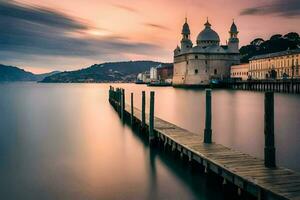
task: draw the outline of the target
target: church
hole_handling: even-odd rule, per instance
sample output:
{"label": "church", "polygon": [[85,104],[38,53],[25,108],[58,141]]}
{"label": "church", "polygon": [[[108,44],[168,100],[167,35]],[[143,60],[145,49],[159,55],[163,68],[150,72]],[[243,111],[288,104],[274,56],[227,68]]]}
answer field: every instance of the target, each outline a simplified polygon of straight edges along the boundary
{"label": "church", "polygon": [[197,38],[196,45],[193,44],[190,38],[190,29],[186,18],[184,25],[183,23],[181,45],[174,50],[174,63],[173,82],[173,86],[203,86],[208,85],[212,82],[219,82],[228,78],[230,78],[230,66],[240,63],[239,45],[238,32],[237,27],[233,21],[229,31],[229,37],[227,45],[220,45],[220,40],[219,36],[212,28],[207,18],[204,28],[198,35]]}

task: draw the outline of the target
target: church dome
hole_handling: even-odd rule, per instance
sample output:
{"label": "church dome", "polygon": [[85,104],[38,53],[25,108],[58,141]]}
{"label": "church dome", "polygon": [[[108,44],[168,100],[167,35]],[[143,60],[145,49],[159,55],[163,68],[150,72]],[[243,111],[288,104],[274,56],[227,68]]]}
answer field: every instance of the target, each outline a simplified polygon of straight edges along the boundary
{"label": "church dome", "polygon": [[212,29],[211,30],[211,25],[208,21],[205,23],[205,27],[204,30],[201,31],[197,37],[197,45],[203,46],[207,46],[212,44],[216,44],[218,45],[220,41],[219,35]]}

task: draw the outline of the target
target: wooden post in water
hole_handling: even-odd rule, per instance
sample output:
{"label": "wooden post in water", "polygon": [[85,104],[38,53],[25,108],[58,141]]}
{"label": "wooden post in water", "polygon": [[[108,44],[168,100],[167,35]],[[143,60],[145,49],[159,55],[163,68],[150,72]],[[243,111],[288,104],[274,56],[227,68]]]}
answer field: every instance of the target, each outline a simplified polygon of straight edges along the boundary
{"label": "wooden post in water", "polygon": [[119,88],[118,91],[118,110],[120,116],[121,114],[121,88]]}
{"label": "wooden post in water", "polygon": [[154,98],[155,94],[154,91],[151,91],[150,94],[150,105],[149,120],[149,140],[150,146],[153,142],[155,137],[154,134]]}
{"label": "wooden post in water", "polygon": [[145,96],[145,91],[142,91],[142,117],[141,115],[142,119],[142,126],[144,129],[145,125],[145,102],[146,104],[145,99],[146,101]]}
{"label": "wooden post in water", "polygon": [[134,122],[134,111],[133,98],[133,93],[131,93],[131,126],[133,126]]}
{"label": "wooden post in water", "polygon": [[264,129],[265,139],[264,158],[264,163],[266,167],[276,167],[275,147],[274,128],[274,93],[272,92],[266,92],[265,95],[265,104]]}
{"label": "wooden post in water", "polygon": [[212,141],[212,136],[211,121],[212,117],[211,106],[211,89],[206,89],[206,113],[204,135],[204,143],[211,143]]}
{"label": "wooden post in water", "polygon": [[122,89],[122,100],[121,98],[122,104],[122,121],[125,122],[125,104],[126,106],[125,101],[125,91],[126,90]]}
{"label": "wooden post in water", "polygon": [[121,121],[124,122],[125,120],[125,93],[124,89],[121,89]]}

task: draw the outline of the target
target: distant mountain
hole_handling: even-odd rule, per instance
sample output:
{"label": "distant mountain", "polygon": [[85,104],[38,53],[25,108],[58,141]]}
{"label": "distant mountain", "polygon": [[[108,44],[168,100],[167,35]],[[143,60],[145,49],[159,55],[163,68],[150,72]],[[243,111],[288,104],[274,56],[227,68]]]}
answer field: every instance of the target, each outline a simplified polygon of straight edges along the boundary
{"label": "distant mountain", "polygon": [[46,77],[51,76],[58,73],[62,73],[59,71],[52,71],[52,72],[40,74],[35,74],[37,81],[41,81],[46,78]]}
{"label": "distant mountain", "polygon": [[269,40],[265,40],[261,38],[257,38],[255,39],[248,45],[243,46],[240,48],[241,60],[242,63],[247,63],[251,57],[263,54],[273,53],[283,51],[290,49],[293,49],[300,48],[300,39],[299,34],[294,32],[290,32],[285,35],[277,34],[271,36]]}
{"label": "distant mountain", "polygon": [[70,82],[109,82],[120,81],[124,82],[131,81],[135,80],[138,73],[148,71],[151,67],[156,66],[163,63],[159,62],[149,61],[130,61],[126,62],[112,62],[100,64],[95,64],[87,68],[75,71],[63,72],[46,77],[42,82],[52,83],[53,82],[65,82],[63,83]]}
{"label": "distant mountain", "polygon": [[24,70],[14,66],[9,66],[0,64],[0,82],[20,81],[38,81],[42,80],[46,77],[53,74],[58,73],[57,71],[49,73],[43,74],[34,74],[30,72],[28,72]]}

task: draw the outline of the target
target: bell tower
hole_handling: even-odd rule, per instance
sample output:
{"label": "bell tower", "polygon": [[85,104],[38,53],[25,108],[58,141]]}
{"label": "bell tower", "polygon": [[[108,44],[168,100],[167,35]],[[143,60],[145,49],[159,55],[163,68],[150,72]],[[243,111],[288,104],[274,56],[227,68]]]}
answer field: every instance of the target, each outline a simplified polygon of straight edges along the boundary
{"label": "bell tower", "polygon": [[185,22],[182,29],[182,33],[180,34],[182,34],[181,47],[181,51],[186,51],[191,48],[192,48],[193,45],[191,40],[190,39],[190,31],[189,26],[187,22],[187,18],[185,18]]}
{"label": "bell tower", "polygon": [[229,35],[230,36],[228,42],[228,47],[229,51],[235,53],[239,53],[239,44],[238,33],[239,33],[237,29],[237,26],[235,24],[234,19],[233,22],[230,28]]}

